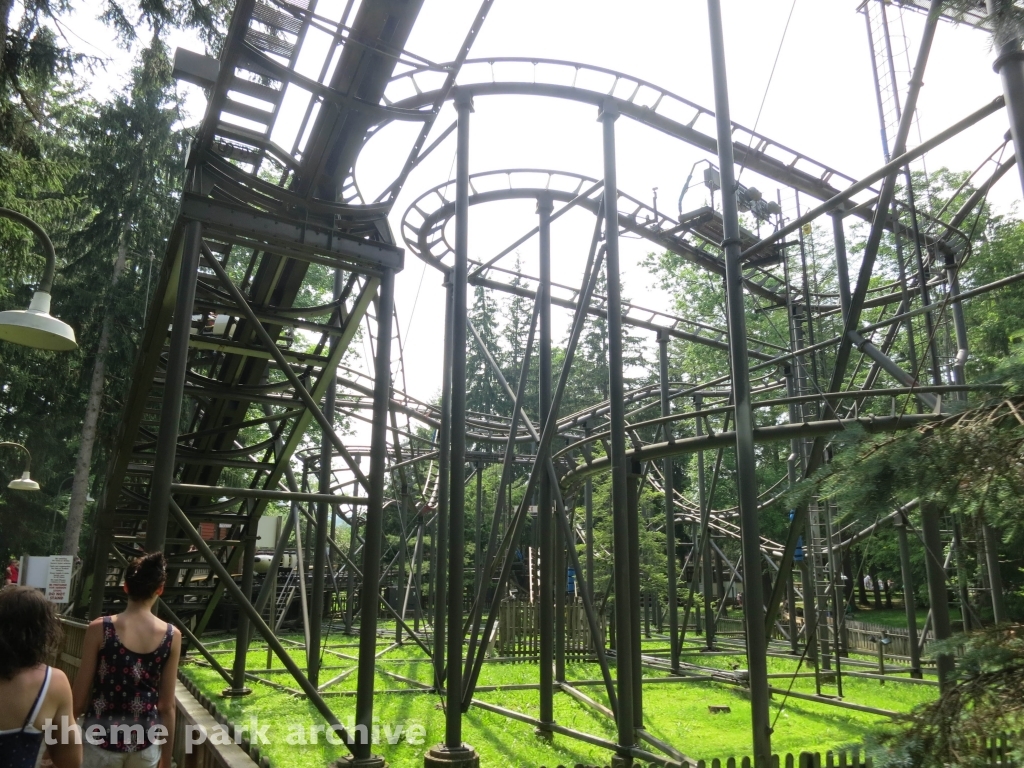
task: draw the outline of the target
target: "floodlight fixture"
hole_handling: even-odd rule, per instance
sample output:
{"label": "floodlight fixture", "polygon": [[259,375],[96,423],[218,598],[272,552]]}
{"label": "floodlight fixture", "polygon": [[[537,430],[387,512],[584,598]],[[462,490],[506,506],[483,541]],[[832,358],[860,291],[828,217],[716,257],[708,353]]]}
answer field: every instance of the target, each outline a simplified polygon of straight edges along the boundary
{"label": "floodlight fixture", "polygon": [[11,310],[0,312],[0,339],[29,347],[53,351],[72,351],[78,348],[73,329],[66,323],[50,315],[51,293],[56,264],[55,250],[47,234],[36,222],[19,212],[0,207],[0,217],[16,221],[30,229],[42,243],[46,259],[46,264],[42,279],[32,298],[28,310]]}
{"label": "floodlight fixture", "polygon": [[25,452],[26,456],[26,464],[21,476],[11,481],[7,487],[12,490],[29,491],[40,491],[40,485],[30,477],[31,454],[24,445],[12,442],[0,442],[0,447],[15,447]]}

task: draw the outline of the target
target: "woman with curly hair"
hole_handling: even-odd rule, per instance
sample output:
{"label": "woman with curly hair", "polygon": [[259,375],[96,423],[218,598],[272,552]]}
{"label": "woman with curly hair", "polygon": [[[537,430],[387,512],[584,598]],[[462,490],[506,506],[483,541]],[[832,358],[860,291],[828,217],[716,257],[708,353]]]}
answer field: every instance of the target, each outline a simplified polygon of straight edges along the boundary
{"label": "woman with curly hair", "polygon": [[82,661],[74,688],[74,709],[76,716],[85,716],[84,768],[170,768],[175,722],[175,684],[181,645],[181,633],[170,624],[159,620],[152,609],[163,589],[166,578],[166,562],[162,553],[154,552],[132,560],[125,571],[124,590],[128,597],[128,606],[120,615],[99,617],[89,625],[84,640]]}
{"label": "woman with curly hair", "polygon": [[0,702],[0,768],[35,768],[42,753],[45,735],[50,757],[56,768],[78,768],[82,760],[82,748],[72,714],[72,689],[63,671],[48,666],[44,660],[56,648],[60,633],[60,626],[51,604],[38,590],[23,586],[9,586],[0,590]]}

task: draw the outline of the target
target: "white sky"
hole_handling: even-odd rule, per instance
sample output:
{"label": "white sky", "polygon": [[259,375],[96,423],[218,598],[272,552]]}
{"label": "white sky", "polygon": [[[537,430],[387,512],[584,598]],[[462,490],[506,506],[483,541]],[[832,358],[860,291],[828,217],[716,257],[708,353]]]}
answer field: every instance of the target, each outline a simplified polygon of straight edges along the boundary
{"label": "white sky", "polygon": [[[714,108],[705,2],[654,0],[497,0],[472,51],[472,57],[517,56],[556,58],[606,67],[649,81],[710,109]],[[851,176],[862,177],[883,163],[865,24],[853,0],[798,0],[757,131]],[[548,168],[601,177],[601,134],[594,107],[526,96],[477,98],[472,123],[471,172],[518,167]],[[1002,93],[985,33],[942,23],[934,44],[919,105],[920,130],[925,139]],[[725,0],[724,18],[732,120],[753,128],[791,4],[789,0]],[[439,390],[443,308],[439,275],[409,253],[398,283],[397,306],[404,340],[409,393],[427,399]],[[658,209],[672,212],[691,164],[706,154],[622,118],[617,125],[619,189],[646,202],[658,186]],[[453,58],[478,7],[478,0],[426,0],[407,49],[436,62]],[[533,204],[519,202],[474,208],[470,226],[471,258],[488,259],[536,224]],[[356,168],[361,187],[370,198],[387,185],[410,149],[411,130],[408,124],[388,127],[369,143]],[[929,170],[944,166],[971,171],[1001,142],[1008,125],[1000,112],[926,157]],[[554,280],[578,284],[594,221],[587,214],[573,212],[553,225]],[[74,26],[83,51],[111,56],[110,68],[94,85],[98,96],[121,83],[131,58],[104,41],[111,35],[81,6]],[[410,178],[392,214],[392,229],[400,237],[400,223],[408,205],[427,189],[451,178],[455,148],[454,133]],[[666,299],[650,288],[651,279],[635,266],[650,249],[643,241],[621,241],[626,293],[636,303],[664,309]],[[991,193],[998,210],[1007,211],[1021,199],[1017,173],[1010,172]],[[905,17],[912,58],[916,53],[922,18],[908,12]],[[198,120],[205,105],[201,91],[183,83],[191,112]],[[535,273],[536,238],[519,247],[526,269]],[[435,136],[450,124],[455,114],[449,104],[435,124]],[[686,211],[701,205],[703,185],[687,196]],[[776,191],[748,174],[743,177],[773,200]],[[171,43],[199,50],[199,43],[178,35]]]}

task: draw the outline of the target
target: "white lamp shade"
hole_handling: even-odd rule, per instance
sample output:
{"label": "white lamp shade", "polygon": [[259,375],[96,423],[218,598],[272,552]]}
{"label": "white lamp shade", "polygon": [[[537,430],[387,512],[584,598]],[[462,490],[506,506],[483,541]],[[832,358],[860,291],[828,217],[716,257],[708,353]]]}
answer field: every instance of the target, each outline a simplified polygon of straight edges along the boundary
{"label": "white lamp shade", "polygon": [[73,329],[69,325],[50,315],[50,294],[36,291],[27,310],[12,310],[0,312],[0,339],[29,347],[53,351],[72,351],[78,348]]}
{"label": "white lamp shade", "polygon": [[39,491],[40,487],[38,483],[31,479],[29,471],[24,471],[21,477],[11,481],[7,487],[12,490],[29,491]]}

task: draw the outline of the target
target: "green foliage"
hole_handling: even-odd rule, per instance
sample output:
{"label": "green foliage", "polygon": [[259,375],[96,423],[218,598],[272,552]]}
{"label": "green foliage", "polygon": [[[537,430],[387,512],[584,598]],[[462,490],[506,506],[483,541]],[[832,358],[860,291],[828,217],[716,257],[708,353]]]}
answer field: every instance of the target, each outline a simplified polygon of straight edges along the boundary
{"label": "green foliage", "polygon": [[980,13],[985,16],[985,23],[992,28],[996,43],[1018,37],[1024,32],[1024,4],[1017,0],[994,0],[994,11],[991,15],[986,13],[986,3],[982,0],[944,0],[942,10],[954,18],[962,21],[968,13]]}
{"label": "green foliage", "polygon": [[[743,688],[694,681],[644,686],[644,728],[694,759],[741,757],[750,753],[750,702]],[[278,737],[260,750],[273,764],[293,768],[318,768],[344,755],[344,747],[323,744],[289,745],[283,737],[293,724],[320,724],[323,720],[308,700],[257,683],[251,696],[229,700],[218,696],[225,683],[212,669],[192,663],[182,669],[233,723],[245,728],[253,714]],[[383,690],[406,686],[384,673],[392,672],[425,684],[432,683],[430,663],[418,648],[408,642],[383,653],[379,659],[373,715],[383,724],[417,721],[427,729],[423,746],[381,744],[377,751],[395,768],[422,766],[424,750],[443,740],[444,710],[436,695],[429,693],[387,693]],[[610,755],[605,749],[560,735],[550,742],[535,737],[532,726],[473,706],[463,717],[463,739],[479,753],[482,765],[507,767],[569,765],[607,765]],[[776,695],[771,702],[774,751],[780,754],[841,748],[858,742],[886,721],[884,717]],[[500,687],[495,691],[479,692],[475,698],[534,717],[539,713],[537,690],[510,690],[507,686],[538,682],[535,664],[486,663],[479,684]],[[902,712],[934,697],[934,688],[902,684],[877,685],[877,681],[847,678],[843,684],[847,700]],[[554,712],[557,723],[614,742],[614,723],[601,713],[563,694],[555,693]],[[327,699],[333,711],[346,724],[355,713],[351,693],[355,686],[354,674],[329,689],[333,693],[348,692]],[[568,680],[593,680],[601,677],[597,664],[568,662]],[[742,663],[742,656],[710,656],[701,658],[701,665],[731,670]],[[266,669],[266,649],[256,640],[248,655],[249,669]],[[791,673],[798,668],[794,659],[769,658],[770,673]],[[291,680],[275,657],[271,665],[275,673],[259,675],[288,686]],[[608,702],[602,686],[581,687],[587,695],[607,706]],[[338,664],[331,677],[355,665],[325,654],[325,664]],[[814,679],[799,678],[792,689],[813,694]],[[710,715],[708,704],[730,705],[730,714]],[[300,667],[305,661],[301,647],[289,651]],[[384,635],[379,641],[379,651],[385,651],[393,636]],[[645,650],[664,649],[663,642],[645,642]]]}
{"label": "green foliage", "polygon": [[[956,673],[951,686],[935,701],[920,705],[899,721],[901,727],[884,730],[877,738],[879,743],[875,763],[882,768],[909,766],[916,768],[977,767],[992,765],[985,743],[997,734],[1019,731],[1024,719],[1024,625],[1002,625],[965,636],[960,636],[931,646],[931,655],[942,653],[957,655]],[[1018,744],[1008,757],[1018,761],[1023,753]]]}
{"label": "green foliage", "polygon": [[[98,477],[118,424],[150,288],[157,277],[177,203],[185,138],[177,127],[178,115],[167,48],[156,38],[140,55],[127,88],[104,104],[65,93],[53,111],[61,126],[60,134],[42,134],[44,152],[36,159],[0,147],[0,164],[11,172],[0,176],[0,204],[32,215],[52,236],[59,257],[52,312],[73,322],[81,350],[75,353],[48,353],[4,343],[0,351],[0,436],[27,444],[34,455],[33,475],[45,488],[36,501],[46,521],[65,504],[63,495],[74,461],[98,341],[105,318],[111,322],[111,342],[107,357],[107,385],[94,458]],[[43,260],[28,230],[3,220],[0,224],[0,246],[13,255],[0,266],[0,308],[26,307]],[[3,548],[17,554],[49,552],[49,528],[35,536],[23,524],[26,500],[6,495],[0,502],[0,530]],[[121,253],[128,262],[115,287],[111,281],[116,263]],[[15,461],[4,460],[0,473],[6,477],[21,468]],[[91,493],[98,498],[99,488],[94,480]],[[58,516],[57,534],[64,528]]]}

